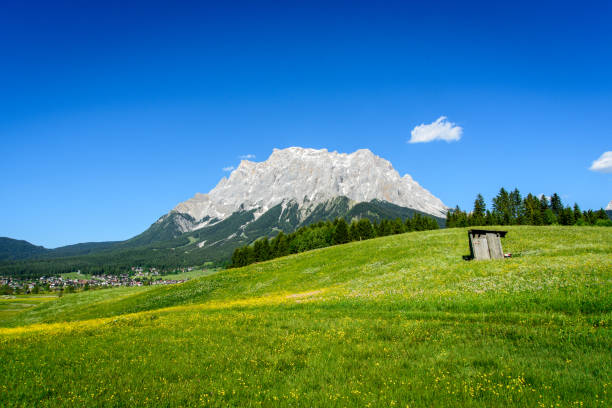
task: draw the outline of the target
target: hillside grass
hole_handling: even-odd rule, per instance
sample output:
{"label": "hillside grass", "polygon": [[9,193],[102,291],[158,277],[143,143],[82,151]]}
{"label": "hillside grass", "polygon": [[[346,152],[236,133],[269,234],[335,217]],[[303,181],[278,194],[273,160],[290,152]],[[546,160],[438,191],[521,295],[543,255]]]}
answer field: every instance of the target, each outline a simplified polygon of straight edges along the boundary
{"label": "hillside grass", "polygon": [[465,228],[411,233],[326,248],[198,278],[179,285],[84,292],[67,295],[0,319],[0,400],[3,406],[381,406],[611,406],[612,402],[612,237],[609,229],[593,227],[503,227],[510,231],[502,242],[505,250],[516,257],[497,261],[464,262],[461,257],[469,252]]}
{"label": "hillside grass", "polygon": [[63,273],[59,276],[65,279],[82,279],[87,280],[92,279],[93,275],[91,274],[82,273],[76,272],[71,272],[67,273]]}
{"label": "hillside grass", "polygon": [[31,308],[45,302],[55,300],[58,296],[51,294],[34,294],[30,295],[0,295],[0,322],[6,321],[10,318],[14,317],[29,308]]}
{"label": "hillside grass", "polygon": [[205,276],[212,275],[220,270],[216,268],[212,268],[210,269],[196,269],[189,271],[174,273],[165,274],[153,277],[157,279],[182,280],[186,280],[193,279]]}

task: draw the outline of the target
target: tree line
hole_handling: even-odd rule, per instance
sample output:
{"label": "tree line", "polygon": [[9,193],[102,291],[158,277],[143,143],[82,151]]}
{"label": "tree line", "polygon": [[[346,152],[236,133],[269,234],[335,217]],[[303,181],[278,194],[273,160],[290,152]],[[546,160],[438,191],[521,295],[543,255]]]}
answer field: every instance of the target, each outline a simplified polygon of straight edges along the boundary
{"label": "tree line", "polygon": [[573,207],[564,206],[559,195],[555,193],[549,198],[543,195],[539,197],[530,193],[523,198],[517,188],[510,192],[502,187],[497,196],[493,198],[491,210],[487,209],[485,201],[482,195],[478,194],[474,202],[473,210],[469,213],[462,210],[457,206],[454,210],[448,211],[446,221],[446,228],[491,225],[589,225],[612,226],[612,222],[603,209],[582,211],[576,203]]}
{"label": "tree line", "polygon": [[352,221],[350,225],[342,218],[338,218],[333,221],[323,221],[302,227],[290,234],[286,234],[281,231],[272,239],[266,237],[256,240],[253,244],[236,248],[232,256],[230,267],[239,267],[266,260],[319,248],[356,241],[413,231],[420,231],[438,229],[439,225],[435,219],[415,213],[413,217],[403,221],[399,218],[392,220],[384,219],[373,223],[367,218]]}
{"label": "tree line", "polygon": [[[162,272],[167,273],[177,268],[201,265],[204,260],[196,250],[189,253],[166,248],[155,249],[151,248],[139,249],[134,249],[107,251],[96,253],[76,256],[45,259],[31,259],[0,262],[0,276],[18,276],[24,279],[30,279],[45,276],[54,276],[79,270],[84,274],[99,275],[117,275],[130,272],[132,266],[141,266],[147,268],[154,267]],[[212,266],[222,266],[221,262],[215,262]]]}

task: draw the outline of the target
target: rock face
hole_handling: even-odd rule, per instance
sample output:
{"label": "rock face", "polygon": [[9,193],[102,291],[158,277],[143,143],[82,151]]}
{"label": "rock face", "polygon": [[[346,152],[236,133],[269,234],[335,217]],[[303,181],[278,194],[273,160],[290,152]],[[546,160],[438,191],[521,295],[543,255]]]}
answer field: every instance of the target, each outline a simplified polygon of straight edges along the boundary
{"label": "rock face", "polygon": [[290,203],[297,204],[305,215],[309,209],[338,197],[345,197],[356,203],[380,200],[441,218],[445,216],[447,208],[441,201],[421,186],[408,175],[401,177],[388,161],[375,155],[371,151],[364,149],[348,154],[296,147],[275,150],[265,162],[242,161],[237,169],[232,172],[228,178],[223,178],[214,189],[207,194],[197,194],[192,198],[177,205],[172,212],[186,215],[179,226],[183,232],[199,229],[225,219],[238,211],[254,211],[255,219],[279,204],[286,206]]}

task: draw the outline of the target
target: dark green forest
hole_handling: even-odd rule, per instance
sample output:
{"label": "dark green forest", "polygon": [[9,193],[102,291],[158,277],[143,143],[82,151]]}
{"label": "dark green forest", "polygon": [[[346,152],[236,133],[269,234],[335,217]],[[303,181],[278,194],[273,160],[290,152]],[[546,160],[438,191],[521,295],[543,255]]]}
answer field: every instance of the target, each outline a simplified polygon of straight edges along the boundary
{"label": "dark green forest", "polygon": [[565,206],[557,193],[551,194],[550,199],[545,196],[538,197],[530,193],[523,198],[518,189],[508,192],[505,188],[501,188],[497,196],[493,198],[491,210],[487,209],[485,201],[482,195],[478,194],[474,202],[473,210],[468,213],[457,207],[447,213],[446,226],[450,228],[459,227],[492,225],[587,225],[612,226],[612,222],[603,209],[582,211],[576,203],[573,207]]}
{"label": "dark green forest", "polygon": [[239,267],[266,260],[319,248],[346,243],[407,232],[430,230],[439,228],[438,222],[432,218],[417,213],[404,221],[400,218],[393,220],[384,219],[379,222],[375,221],[373,223],[367,218],[352,221],[350,225],[342,218],[338,218],[333,221],[320,222],[303,227],[292,233],[286,235],[281,231],[272,240],[267,237],[256,240],[253,244],[237,248],[233,253],[230,267]]}
{"label": "dark green forest", "polygon": [[[132,266],[155,267],[162,271],[171,271],[181,267],[200,266],[205,262],[200,255],[166,248],[158,249],[145,248],[144,249],[119,250],[99,252],[93,254],[68,257],[37,259],[30,259],[15,261],[5,261],[0,263],[0,276],[19,276],[23,278],[33,278],[43,276],[52,276],[79,270],[83,273],[92,274],[111,274],[116,275],[128,272]],[[212,266],[222,266],[222,262],[211,263]]]}

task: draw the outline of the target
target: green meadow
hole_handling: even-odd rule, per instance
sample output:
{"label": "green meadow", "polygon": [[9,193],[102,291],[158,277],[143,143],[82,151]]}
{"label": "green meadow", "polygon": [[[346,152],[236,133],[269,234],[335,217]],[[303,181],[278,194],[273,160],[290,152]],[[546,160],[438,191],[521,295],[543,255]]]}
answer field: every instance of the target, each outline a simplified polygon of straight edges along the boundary
{"label": "green meadow", "polygon": [[599,227],[516,227],[503,227],[510,232],[501,244],[513,258],[493,261],[463,261],[461,256],[469,253],[466,229],[449,229],[402,234],[316,250],[191,279],[183,284],[82,292],[35,303],[21,299],[29,307],[4,307],[16,299],[0,299],[0,407],[93,406],[119,407],[128,406],[182,407],[211,406],[323,406],[480,407],[503,406],[546,407],[612,407],[612,229]]}
{"label": "green meadow", "polygon": [[65,279],[91,279],[93,275],[89,274],[85,274],[77,272],[68,272],[70,273],[66,273],[60,274],[61,277]]}
{"label": "green meadow", "polygon": [[159,279],[182,280],[187,280],[197,278],[203,276],[207,276],[216,273],[219,269],[195,269],[191,271],[180,272],[161,275],[153,277]]}
{"label": "green meadow", "polygon": [[0,296],[0,323],[6,321],[10,318],[29,308],[31,308],[45,302],[51,301],[56,299],[56,295],[48,294],[37,294],[35,295],[4,295]]}

